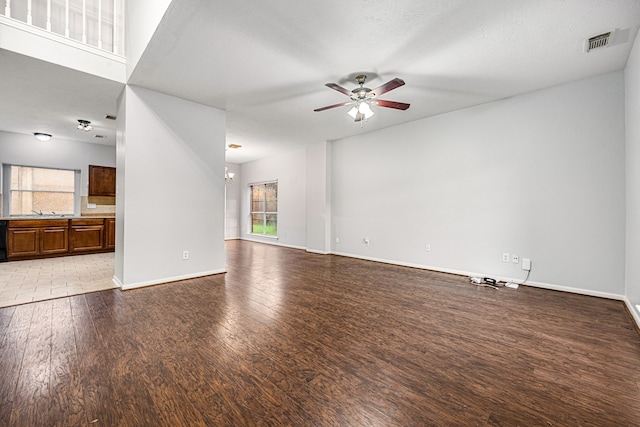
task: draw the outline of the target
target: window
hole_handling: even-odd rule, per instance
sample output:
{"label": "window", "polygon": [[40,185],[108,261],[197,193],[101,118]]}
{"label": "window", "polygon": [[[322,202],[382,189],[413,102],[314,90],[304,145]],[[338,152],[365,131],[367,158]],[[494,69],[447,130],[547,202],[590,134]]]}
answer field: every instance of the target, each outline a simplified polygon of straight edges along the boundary
{"label": "window", "polygon": [[268,183],[250,184],[251,204],[251,233],[254,234],[277,237],[277,182],[266,182]]}
{"label": "window", "polygon": [[66,170],[30,167],[10,165],[9,182],[10,195],[9,204],[9,211],[11,216],[33,215],[37,213],[48,214],[74,214],[75,208],[75,178],[76,172],[72,170]]}

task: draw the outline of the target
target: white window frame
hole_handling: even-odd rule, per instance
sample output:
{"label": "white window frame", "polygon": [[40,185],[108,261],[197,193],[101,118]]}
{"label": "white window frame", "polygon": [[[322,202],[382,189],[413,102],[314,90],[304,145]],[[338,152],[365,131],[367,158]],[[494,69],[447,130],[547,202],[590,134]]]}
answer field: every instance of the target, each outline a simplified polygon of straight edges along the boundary
{"label": "white window frame", "polygon": [[[278,222],[278,214],[277,209],[275,212],[267,211],[266,208],[267,206],[266,199],[265,197],[264,204],[264,211],[253,211],[252,194],[252,189],[254,186],[258,186],[262,185],[266,187],[266,185],[271,184],[276,184],[277,191],[279,189],[278,180],[272,180],[263,182],[249,183],[248,186],[249,208],[249,217],[248,234],[250,235],[274,239],[278,239],[277,229],[279,231]],[[253,214],[257,214],[264,214],[263,227],[263,233],[253,233]],[[266,223],[268,215],[276,215],[276,235],[272,235],[266,234]],[[276,209],[278,202],[278,196],[276,199]],[[265,193],[266,196],[266,190]]]}
{"label": "white window frame", "polygon": [[[74,214],[65,214],[65,216],[78,216],[81,203],[80,191],[81,185],[81,170],[62,168],[43,166],[26,165],[16,164],[2,164],[2,194],[4,194],[2,201],[2,208],[3,216],[8,217],[15,216],[17,215],[10,215],[11,211],[11,166],[56,170],[74,171],[73,213]],[[24,214],[19,217],[25,217],[29,216],[38,217],[41,215],[31,214]],[[43,212],[43,215],[52,215],[47,212]]]}

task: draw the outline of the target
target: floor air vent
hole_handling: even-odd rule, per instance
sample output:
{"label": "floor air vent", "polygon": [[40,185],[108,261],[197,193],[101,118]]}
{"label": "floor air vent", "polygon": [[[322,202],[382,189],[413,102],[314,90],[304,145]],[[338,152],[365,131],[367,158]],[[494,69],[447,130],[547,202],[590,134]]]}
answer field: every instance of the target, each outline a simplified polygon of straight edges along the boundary
{"label": "floor air vent", "polygon": [[594,49],[603,48],[609,45],[611,41],[613,33],[614,32],[610,31],[605,33],[592,37],[585,41],[585,52],[589,52]]}

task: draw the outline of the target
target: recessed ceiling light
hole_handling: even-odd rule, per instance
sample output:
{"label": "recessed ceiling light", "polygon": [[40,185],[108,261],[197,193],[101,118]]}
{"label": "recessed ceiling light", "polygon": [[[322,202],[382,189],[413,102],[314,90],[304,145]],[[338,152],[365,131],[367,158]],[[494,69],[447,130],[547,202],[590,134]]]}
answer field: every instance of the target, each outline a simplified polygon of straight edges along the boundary
{"label": "recessed ceiling light", "polygon": [[242,147],[241,145],[233,144],[229,144],[228,147],[233,149],[237,149]]}
{"label": "recessed ceiling light", "polygon": [[32,134],[39,140],[42,141],[47,141],[51,139],[52,135],[50,134],[36,132]]}

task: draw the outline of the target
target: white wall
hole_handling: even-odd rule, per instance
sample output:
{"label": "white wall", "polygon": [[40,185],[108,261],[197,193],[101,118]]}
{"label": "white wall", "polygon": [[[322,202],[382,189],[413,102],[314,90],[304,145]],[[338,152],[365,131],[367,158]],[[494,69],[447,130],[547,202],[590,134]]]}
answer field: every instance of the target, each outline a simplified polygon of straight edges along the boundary
{"label": "white wall", "polygon": [[[0,131],[0,163],[5,164],[79,170],[81,171],[81,195],[87,196],[88,192],[88,165],[97,165],[115,167],[116,163],[116,151],[114,146],[87,143],[76,141],[53,138],[47,142],[40,141],[31,135],[18,134],[9,132]],[[0,190],[2,177],[0,173]]]}
{"label": "white wall", "polygon": [[124,199],[126,189],[124,182],[126,144],[126,86],[117,100],[116,139],[116,161],[117,165],[116,172],[116,244],[114,266],[114,281],[121,286],[124,275],[124,247],[122,243],[124,240]]}
{"label": "white wall", "polygon": [[126,44],[127,68],[127,79],[130,77],[154,33],[158,25],[161,21],[172,0],[136,0],[134,1],[126,1],[126,30],[125,34]]}
{"label": "white wall", "polygon": [[[302,149],[243,164],[240,168],[240,190],[241,194],[240,227],[240,238],[297,247],[304,248],[306,236],[306,215],[305,211],[306,199],[305,180],[306,172],[306,149]],[[247,234],[250,230],[250,212],[248,184],[278,180],[278,240]]]}
{"label": "white wall", "polygon": [[239,220],[240,216],[240,199],[241,195],[240,186],[240,165],[233,163],[225,163],[229,173],[235,173],[233,180],[229,183],[226,183],[225,190],[226,190],[225,195],[226,200],[225,207],[225,239],[236,239],[240,237],[240,224]]}
{"label": "white wall", "polygon": [[[118,143],[118,224],[122,238],[116,240],[116,262],[121,262],[122,266],[116,266],[116,277],[124,289],[215,273],[225,272],[224,231],[224,158],[226,115],[223,111],[137,87],[127,86],[119,114],[124,110],[124,144]],[[182,260],[182,250],[189,250],[189,260]],[[119,124],[118,138],[122,136]]]}
{"label": "white wall", "polygon": [[[515,264],[501,262],[503,251],[533,260],[530,282],[561,289],[574,289],[596,295],[619,296],[624,295],[625,187],[624,84],[622,72],[615,72],[354,137],[334,142],[332,150],[332,204],[334,236],[341,240],[334,247],[334,252],[460,272],[466,272],[523,280],[526,274]],[[365,237],[371,240],[368,248],[362,242]]]}
{"label": "white wall", "polygon": [[321,253],[331,253],[331,148],[332,144],[329,140],[307,146],[306,167],[306,251]]}
{"label": "white wall", "polygon": [[636,305],[640,304],[640,34],[636,39],[625,70],[626,130],[626,205],[626,297],[631,304],[636,320],[640,325],[640,312]]}

